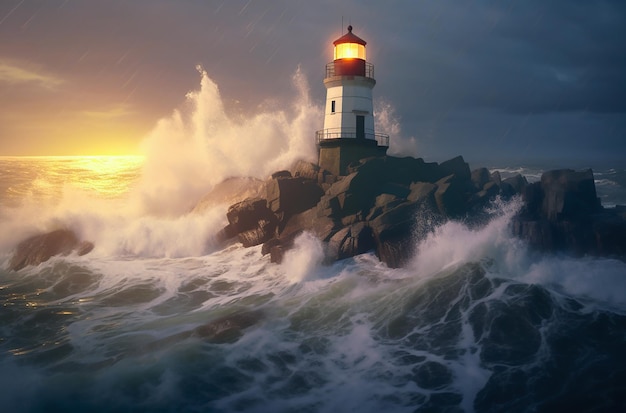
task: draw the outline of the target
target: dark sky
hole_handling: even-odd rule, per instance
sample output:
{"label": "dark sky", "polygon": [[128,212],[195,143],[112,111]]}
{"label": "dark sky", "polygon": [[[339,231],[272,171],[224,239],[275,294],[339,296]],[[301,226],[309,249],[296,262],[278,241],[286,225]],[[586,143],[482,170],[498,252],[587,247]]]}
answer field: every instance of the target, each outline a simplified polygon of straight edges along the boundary
{"label": "dark sky", "polygon": [[626,159],[626,1],[563,0],[473,1],[434,0],[377,1],[247,0],[212,1],[190,0],[3,0],[0,9],[0,155],[29,155],[137,152],[137,144],[159,120],[183,104],[187,92],[199,89],[198,63],[218,85],[227,109],[237,115],[253,113],[266,102],[291,102],[291,78],[299,66],[309,83],[311,98],[321,106],[324,100],[324,65],[332,59],[332,42],[350,22],[356,34],[367,41],[368,60],[375,65],[377,84],[374,93],[376,104],[390,104],[401,127],[391,137],[429,160],[442,160],[460,154],[474,161],[511,160],[597,161]]}

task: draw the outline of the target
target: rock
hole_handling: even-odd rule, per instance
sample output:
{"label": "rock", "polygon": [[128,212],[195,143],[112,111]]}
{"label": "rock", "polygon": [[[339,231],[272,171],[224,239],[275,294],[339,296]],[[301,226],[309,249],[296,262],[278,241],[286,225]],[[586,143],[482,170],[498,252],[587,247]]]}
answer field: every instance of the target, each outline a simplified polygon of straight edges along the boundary
{"label": "rock", "polygon": [[316,164],[301,160],[297,160],[291,168],[292,176],[306,179],[316,181],[319,183],[323,183],[318,181],[319,174],[322,169]]}
{"label": "rock", "polygon": [[474,194],[471,202],[476,205],[484,206],[488,204],[488,202],[494,199],[500,192],[500,188],[495,182],[491,181],[486,183],[482,189],[478,192]]}
{"label": "rock", "polygon": [[276,223],[274,220],[260,219],[255,227],[241,232],[237,235],[238,239],[244,247],[249,247],[262,244],[272,238],[274,235],[276,227]]}
{"label": "rock", "polygon": [[218,243],[222,243],[225,242],[230,239],[237,236],[237,233],[233,225],[229,224],[223,228],[216,234],[215,239]]}
{"label": "rock", "polygon": [[400,158],[389,156],[364,159],[357,165],[350,169],[351,172],[361,172],[366,173],[375,178],[376,181],[383,182],[388,182],[408,186],[413,182],[434,182],[442,177],[443,172],[437,163],[426,163],[423,159],[408,157]]}
{"label": "rock", "polygon": [[284,213],[287,217],[294,214],[302,212],[317,205],[324,192],[316,182],[299,177],[292,178],[290,177],[277,177],[269,180],[266,185],[266,197],[268,206],[274,213]]}
{"label": "rock", "polygon": [[374,201],[376,194],[376,190],[373,185],[368,185],[367,178],[358,172],[354,172],[332,185],[326,193],[326,196],[322,198],[323,204],[323,210],[327,210],[332,214],[331,216],[339,218],[361,212],[365,210],[369,210]]}
{"label": "rock", "polygon": [[227,216],[229,223],[217,236],[218,240],[228,239],[229,235],[236,234],[240,242],[246,247],[262,244],[274,236],[278,223],[276,216],[267,208],[267,202],[261,198],[250,198],[233,205],[228,209]]}
{"label": "rock", "polygon": [[502,181],[501,176],[499,171],[493,171],[495,172],[491,173],[490,180],[494,181],[499,187]]}
{"label": "rock", "polygon": [[469,166],[464,160],[462,156],[458,156],[440,164],[439,168],[441,171],[441,176],[444,177],[450,175],[454,175],[460,180],[467,181],[471,181],[471,174]]}
{"label": "rock", "polygon": [[306,230],[325,242],[328,242],[333,235],[340,229],[338,223],[329,217],[318,217],[316,207],[295,215],[288,219],[279,235],[270,239],[263,245],[262,254],[271,254],[271,262],[281,263],[284,253],[292,248],[296,237]]}
{"label": "rock", "polygon": [[512,232],[543,251],[567,251],[577,254],[614,254],[623,257],[626,253],[626,208],[610,211],[602,209],[596,195],[592,172],[565,170],[546,172],[540,182],[529,184],[521,174],[502,180],[499,173],[490,174],[486,168],[479,168],[471,172],[467,163],[460,156],[439,164],[427,163],[420,159],[384,156],[364,159],[349,165],[347,176],[335,177],[315,164],[299,161],[288,171],[273,174],[266,184],[266,199],[250,199],[232,206],[227,214],[229,223],[218,235],[218,240],[236,234],[245,246],[263,243],[262,254],[269,254],[272,262],[280,262],[285,252],[293,247],[295,237],[305,231],[310,232],[326,243],[327,257],[331,260],[343,259],[374,249],[379,259],[391,267],[400,267],[412,257],[416,244],[447,219],[461,219],[474,228],[489,222],[493,215],[484,207],[497,196],[505,198],[520,193],[525,204],[511,224]]}
{"label": "rock", "polygon": [[435,195],[435,200],[439,211],[442,215],[453,218],[461,217],[466,211],[466,195],[465,186],[462,180],[455,175],[449,175],[436,182],[437,188]]}
{"label": "rock", "polygon": [[347,258],[364,253],[373,249],[375,246],[371,228],[363,222],[358,222],[335,233],[328,242],[327,257],[333,261]]}
{"label": "rock", "polygon": [[563,251],[578,256],[587,254],[626,257],[626,221],[619,213],[617,209],[603,209],[596,195],[593,173],[590,169],[578,172],[568,169],[550,171],[543,174],[540,181],[527,185],[523,189],[524,208],[513,220],[512,225],[513,234],[527,241],[531,247],[543,251],[550,252]]}
{"label": "rock", "polygon": [[291,178],[292,176],[291,172],[287,170],[281,170],[283,171],[278,171],[273,173],[271,176],[272,179],[283,178]]}
{"label": "rock", "polygon": [[471,180],[474,186],[477,190],[481,191],[486,184],[491,181],[491,176],[487,168],[478,168],[471,172]]}
{"label": "rock", "polygon": [[366,218],[367,222],[372,220],[391,209],[406,201],[406,199],[402,199],[395,195],[385,193],[378,196],[375,201],[374,205]]}
{"label": "rock", "polygon": [[593,239],[595,240],[596,253],[601,256],[607,256],[626,257],[626,218],[620,212],[619,206],[607,211],[603,214],[597,215],[592,224]]}
{"label": "rock", "polygon": [[84,255],[90,252],[94,247],[93,243],[84,241],[80,242],[76,235],[72,230],[60,229],[44,234],[36,235],[25,240],[19,243],[14,254],[9,263],[9,269],[17,271],[29,265],[37,265],[44,262],[57,255],[67,255],[76,250],[79,255]]}
{"label": "rock", "polygon": [[81,241],[75,249],[78,256],[82,256],[87,254],[93,250],[95,246],[92,242],[86,241]]}
{"label": "rock", "polygon": [[267,203],[265,199],[259,198],[249,198],[230,206],[227,213],[227,219],[232,228],[231,231],[237,234],[257,227],[258,222],[262,220],[271,220],[272,216],[271,212],[267,207]]}
{"label": "rock", "polygon": [[601,205],[596,193],[593,173],[591,169],[578,172],[569,169],[551,171],[544,173],[541,178],[541,187],[543,192],[542,215],[551,220],[566,218],[576,218],[599,212]]}
{"label": "rock", "polygon": [[417,202],[405,202],[382,214],[370,222],[375,245],[376,254],[382,262],[393,268],[401,267],[409,259],[412,254],[414,249],[413,239],[413,231],[416,225],[416,216],[421,204]]}
{"label": "rock", "polygon": [[507,184],[512,188],[513,192],[512,194],[522,194],[525,188],[529,184],[526,178],[520,174],[507,178],[501,181],[502,184]]}
{"label": "rock", "polygon": [[299,235],[303,233],[302,229],[285,234],[283,234],[278,238],[274,238],[270,240],[264,245],[263,250],[268,252],[270,255],[270,261],[273,263],[281,263],[284,257],[285,253],[293,248],[295,244],[295,240]]}
{"label": "rock", "polygon": [[407,198],[410,201],[418,201],[426,199],[430,202],[432,202],[432,205],[435,206],[435,200],[434,195],[438,187],[434,184],[426,182],[417,182],[410,185],[410,192]]}

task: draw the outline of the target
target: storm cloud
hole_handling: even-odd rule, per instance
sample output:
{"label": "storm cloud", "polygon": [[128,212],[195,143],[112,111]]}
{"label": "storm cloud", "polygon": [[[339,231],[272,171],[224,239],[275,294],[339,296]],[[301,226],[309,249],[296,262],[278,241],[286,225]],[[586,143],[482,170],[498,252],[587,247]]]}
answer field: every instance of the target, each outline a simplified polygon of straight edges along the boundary
{"label": "storm cloud", "polygon": [[[368,58],[376,67],[375,100],[392,104],[401,127],[395,139],[416,141],[420,155],[437,160],[460,154],[475,160],[514,159],[621,159],[626,152],[626,49],[626,3],[618,1],[513,1],[509,2],[433,0],[413,1],[290,1],[284,0],[196,1],[138,0],[127,1],[9,0],[0,4],[0,97],[5,112],[0,116],[0,154],[28,154],[28,145],[35,146],[45,138],[22,125],[28,118],[30,123],[81,113],[102,114],[96,118],[125,122],[138,140],[161,118],[183,103],[186,92],[198,88],[196,65],[201,65],[218,85],[227,108],[239,114],[251,113],[268,102],[277,105],[290,100],[290,77],[299,68],[309,81],[312,99],[322,104],[325,91],[323,85],[324,65],[332,59],[332,42],[350,22],[356,34],[368,41]],[[31,74],[31,81],[15,82],[16,73]],[[11,141],[19,134],[22,146]],[[42,87],[54,81],[54,88]]]}

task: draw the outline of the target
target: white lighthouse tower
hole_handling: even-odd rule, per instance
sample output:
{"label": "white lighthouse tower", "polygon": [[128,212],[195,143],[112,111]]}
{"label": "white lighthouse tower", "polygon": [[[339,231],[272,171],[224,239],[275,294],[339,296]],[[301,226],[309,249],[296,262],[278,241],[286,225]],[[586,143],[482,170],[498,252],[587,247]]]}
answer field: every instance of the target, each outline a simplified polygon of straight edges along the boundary
{"label": "white lighthouse tower", "polygon": [[325,108],[324,129],[317,131],[316,137],[319,148],[319,166],[337,175],[345,175],[348,165],[363,158],[374,156],[384,156],[388,148],[389,136],[375,133],[374,125],[372,91],[376,83],[374,76],[374,66],[366,60],[366,42],[352,33],[352,26],[348,26],[348,33],[334,41],[334,60],[326,65],[324,84],[327,90],[327,95]]}

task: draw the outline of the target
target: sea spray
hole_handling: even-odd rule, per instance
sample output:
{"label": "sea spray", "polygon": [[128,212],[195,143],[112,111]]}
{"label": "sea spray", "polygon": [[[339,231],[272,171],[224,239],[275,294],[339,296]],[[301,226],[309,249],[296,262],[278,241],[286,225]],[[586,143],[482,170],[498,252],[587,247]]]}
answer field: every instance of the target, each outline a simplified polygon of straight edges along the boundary
{"label": "sea spray", "polygon": [[378,98],[375,103],[375,115],[374,119],[375,123],[375,129],[390,136],[389,144],[388,155],[401,157],[406,156],[418,157],[421,155],[418,140],[414,137],[404,137],[401,128],[401,123],[396,113],[394,105],[389,101],[383,98]]}
{"label": "sea spray", "polygon": [[522,205],[522,201],[518,198],[505,202],[497,198],[486,211],[491,218],[484,226],[473,228],[459,221],[451,220],[437,227],[422,240],[418,243],[416,255],[408,266],[417,275],[421,277],[427,277],[448,268],[454,268],[466,263],[487,259],[498,262],[503,261],[512,266],[519,254],[525,254],[525,243],[511,236],[509,226],[511,218],[518,212]]}
{"label": "sea spray", "polygon": [[[242,119],[233,119],[226,112],[217,86],[202,69],[198,68],[201,75],[201,89],[187,94],[187,110],[175,110],[170,117],[161,119],[143,143],[146,160],[139,187],[138,200],[147,213],[165,215],[176,215],[189,210],[213,186],[231,176],[248,176],[265,179],[271,172],[289,167],[292,162],[298,159],[315,160],[315,148],[313,133],[321,121],[321,108],[311,103],[307,82],[303,74],[298,70],[292,79],[296,90],[293,102],[287,102],[275,111],[261,112]],[[289,116],[285,108],[292,109],[294,116]]]}
{"label": "sea spray", "polygon": [[283,264],[286,277],[295,283],[303,281],[312,275],[316,269],[322,262],[324,258],[324,253],[322,245],[318,238],[308,232],[304,232],[295,239],[294,244],[294,248],[286,253]]}

